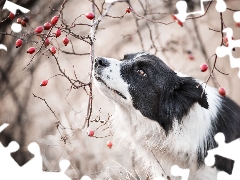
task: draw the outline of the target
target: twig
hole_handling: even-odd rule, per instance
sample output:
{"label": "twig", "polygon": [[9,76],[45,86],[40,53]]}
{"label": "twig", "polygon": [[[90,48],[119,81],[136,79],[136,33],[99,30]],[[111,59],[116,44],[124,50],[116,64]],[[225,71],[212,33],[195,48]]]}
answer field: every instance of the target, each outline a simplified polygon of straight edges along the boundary
{"label": "twig", "polygon": [[235,12],[240,11],[240,10],[235,10],[230,8],[226,8],[227,10],[234,11]]}
{"label": "twig", "polygon": [[73,55],[77,55],[81,56],[85,55],[89,55],[91,53],[82,53],[70,52],[59,49],[60,51],[66,54]]}
{"label": "twig", "polygon": [[216,32],[220,32],[222,31],[211,29],[213,28],[210,28],[208,29]]}
{"label": "twig", "polygon": [[43,101],[44,101],[44,102],[47,106],[49,109],[53,114],[58,121],[60,126],[61,124],[62,128],[65,128],[61,123],[59,118],[57,116],[55,112],[56,111],[53,111],[51,107],[49,105],[45,99],[38,96],[33,93],[32,93],[34,97],[35,97]]}
{"label": "twig", "polygon": [[12,32],[10,33],[4,32],[0,32],[0,34],[4,35],[8,35],[22,40],[26,42],[30,42],[39,43],[36,41],[27,40],[21,37],[17,36],[13,34],[12,33],[14,31],[10,31]]}
{"label": "twig", "polygon": [[218,69],[217,69],[216,65],[214,68],[219,72],[224,75],[229,75],[229,73],[225,73],[221,71]]}
{"label": "twig", "polygon": [[158,160],[152,150],[151,151],[152,153],[157,162],[161,168],[165,175],[167,177],[166,173]]}
{"label": "twig", "polygon": [[132,13],[138,17],[142,19],[144,19],[151,22],[156,23],[167,25],[174,23],[176,21],[173,21],[166,23],[159,20],[156,20],[150,19],[145,16],[144,16],[137,14],[132,8]]}

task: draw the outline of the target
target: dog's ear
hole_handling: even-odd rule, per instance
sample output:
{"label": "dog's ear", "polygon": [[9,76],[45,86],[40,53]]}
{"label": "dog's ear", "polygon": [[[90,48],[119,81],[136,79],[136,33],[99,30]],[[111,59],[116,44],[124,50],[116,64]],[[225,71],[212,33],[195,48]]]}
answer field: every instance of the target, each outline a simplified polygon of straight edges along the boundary
{"label": "dog's ear", "polygon": [[167,135],[171,129],[173,125],[173,120],[176,119],[178,120],[178,123],[181,123],[183,117],[187,115],[194,104],[197,103],[203,107],[207,109],[208,109],[208,106],[207,97],[201,85],[194,80],[193,78],[189,77],[177,77],[175,81],[171,81],[171,85],[166,85],[165,89],[161,91],[161,94],[159,108],[159,119],[162,126],[165,130]]}

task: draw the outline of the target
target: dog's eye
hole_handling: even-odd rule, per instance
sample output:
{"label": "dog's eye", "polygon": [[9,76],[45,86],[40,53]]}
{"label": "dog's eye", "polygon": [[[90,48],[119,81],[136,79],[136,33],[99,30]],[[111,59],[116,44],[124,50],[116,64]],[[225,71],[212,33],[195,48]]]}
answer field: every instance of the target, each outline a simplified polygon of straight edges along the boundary
{"label": "dog's eye", "polygon": [[144,71],[140,69],[141,70],[137,70],[138,74],[140,74],[142,76],[146,77],[147,75]]}

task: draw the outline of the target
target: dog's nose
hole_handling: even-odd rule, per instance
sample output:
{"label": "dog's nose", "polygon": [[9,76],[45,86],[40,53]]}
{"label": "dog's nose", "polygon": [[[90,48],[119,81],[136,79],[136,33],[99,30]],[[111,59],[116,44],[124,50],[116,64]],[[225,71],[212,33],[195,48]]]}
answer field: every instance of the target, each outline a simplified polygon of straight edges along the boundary
{"label": "dog's nose", "polygon": [[109,62],[106,58],[102,57],[97,57],[95,60],[95,65],[97,65],[99,67],[105,67],[109,66],[110,63]]}

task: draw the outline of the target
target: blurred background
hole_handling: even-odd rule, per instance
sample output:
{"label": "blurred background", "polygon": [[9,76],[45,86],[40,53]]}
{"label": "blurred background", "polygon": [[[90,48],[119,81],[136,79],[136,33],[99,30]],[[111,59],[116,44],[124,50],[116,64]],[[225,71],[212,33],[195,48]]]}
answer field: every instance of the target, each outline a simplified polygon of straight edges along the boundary
{"label": "blurred background", "polygon": [[[79,88],[70,90],[71,85],[65,77],[57,76],[50,79],[46,87],[39,86],[42,81],[60,73],[59,65],[69,77],[87,83],[89,81],[91,69],[90,48],[89,44],[72,36],[68,36],[72,43],[65,47],[61,42],[66,33],[62,33],[61,37],[55,39],[51,42],[57,47],[58,52],[56,56],[59,62],[58,66],[54,58],[46,53],[38,53],[33,59],[31,64],[27,66],[33,56],[26,53],[27,49],[32,46],[41,46],[32,42],[24,42],[21,48],[15,48],[15,42],[20,37],[29,40],[41,42],[41,39],[31,33],[38,26],[50,21],[52,17],[58,14],[57,10],[61,8],[62,0],[49,1],[43,0],[11,0],[15,3],[30,10],[29,14],[22,14],[19,10],[13,21],[8,18],[9,10],[0,11],[0,44],[6,44],[8,51],[0,50],[0,124],[5,123],[11,124],[0,135],[0,141],[5,146],[15,139],[20,145],[21,149],[12,155],[21,166],[33,157],[27,150],[28,143],[35,141],[40,145],[43,161],[43,171],[59,171],[58,163],[62,159],[68,159],[72,163],[66,174],[73,179],[79,179],[84,175],[88,175],[94,179],[147,179],[148,175],[141,169],[141,165],[134,163],[133,159],[124,143],[113,138],[108,118],[115,113],[113,104],[106,98],[98,92],[94,85],[92,90],[93,94],[93,109],[89,128],[82,128],[86,117],[88,104],[88,89]],[[158,20],[165,23],[172,22],[171,14],[178,13],[175,5],[177,0],[156,1],[152,0],[130,0],[116,3],[112,6],[107,16],[102,19],[96,32],[94,47],[94,55],[119,59],[123,58],[124,54],[145,51],[156,55],[173,69],[205,81],[210,74],[209,70],[204,73],[199,70],[199,66],[215,53],[216,47],[220,46],[222,40],[221,27],[220,13],[215,10],[216,0],[212,3],[206,15],[200,18],[187,20],[182,27],[176,22],[166,25],[159,23],[154,23],[138,17],[131,13],[125,14],[127,7],[131,6],[137,14],[141,15],[153,20]],[[240,96],[239,92],[240,82],[237,76],[239,69],[231,69],[228,56],[217,60],[216,68],[230,75],[225,75],[215,70],[214,74],[218,83],[226,89],[227,95],[240,105]],[[91,24],[91,21],[84,16],[88,12],[92,12],[92,2],[87,0],[68,0],[63,9],[63,18],[67,24],[71,24],[77,16],[83,15],[76,20],[76,23]],[[234,39],[240,39],[240,30],[233,18],[234,11],[228,10],[223,13],[223,21],[226,27],[232,27]],[[11,33],[11,24],[16,21],[18,17],[22,18],[26,15],[30,20],[20,33]],[[74,33],[83,36],[89,36],[91,27],[86,25],[80,25],[71,29]],[[109,5],[102,0],[95,0],[95,13],[96,19],[100,15],[98,8],[103,11]],[[188,12],[200,10],[200,0],[187,0]],[[225,0],[227,7],[236,10],[240,10],[240,4],[238,0]],[[233,57],[240,57],[240,49],[236,47],[233,53]],[[219,87],[211,78],[208,84],[217,88]],[[87,134],[89,130],[95,130],[95,137],[91,137]],[[112,148],[107,148],[106,141],[110,141],[114,144]],[[209,66],[213,66],[214,58],[209,61]],[[6,1],[0,1],[1,10]],[[74,46],[75,55],[63,52],[72,52]],[[204,2],[205,9],[209,2]],[[59,121],[64,126],[57,126]]]}

